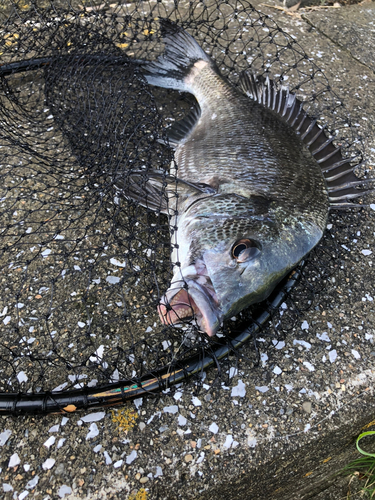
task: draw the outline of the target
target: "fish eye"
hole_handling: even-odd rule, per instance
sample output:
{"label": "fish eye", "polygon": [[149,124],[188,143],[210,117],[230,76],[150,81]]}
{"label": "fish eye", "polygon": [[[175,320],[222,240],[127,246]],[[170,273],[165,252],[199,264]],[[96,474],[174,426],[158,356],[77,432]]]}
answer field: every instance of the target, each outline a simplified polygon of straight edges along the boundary
{"label": "fish eye", "polygon": [[257,256],[260,252],[260,247],[259,243],[255,242],[254,240],[246,239],[241,239],[234,244],[232,248],[232,257],[239,262],[244,262],[252,259]]}

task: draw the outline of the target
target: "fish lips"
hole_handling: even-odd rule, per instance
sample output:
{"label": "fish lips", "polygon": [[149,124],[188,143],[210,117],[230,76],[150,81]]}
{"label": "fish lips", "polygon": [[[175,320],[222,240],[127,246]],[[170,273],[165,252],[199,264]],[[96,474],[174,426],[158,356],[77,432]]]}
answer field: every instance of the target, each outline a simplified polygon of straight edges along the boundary
{"label": "fish lips", "polygon": [[222,324],[223,318],[223,314],[219,307],[215,292],[212,286],[211,280],[208,276],[196,275],[180,279],[172,282],[171,286],[161,299],[158,308],[160,318],[163,323],[169,325],[176,325],[195,318],[200,330],[206,333],[210,336],[214,336]]}

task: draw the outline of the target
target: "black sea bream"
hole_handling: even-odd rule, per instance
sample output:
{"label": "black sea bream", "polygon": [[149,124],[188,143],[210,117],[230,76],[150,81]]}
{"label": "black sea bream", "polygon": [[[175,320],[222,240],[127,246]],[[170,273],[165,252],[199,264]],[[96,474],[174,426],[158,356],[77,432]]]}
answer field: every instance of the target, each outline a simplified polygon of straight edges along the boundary
{"label": "black sea bream", "polygon": [[[349,160],[343,160],[340,152],[317,124],[307,116],[300,102],[284,87],[279,88],[267,77],[257,81],[250,70],[242,74],[239,83],[240,90],[229,83],[220,73],[212,60],[189,34],[169,21],[161,20],[166,52],[155,61],[144,64],[143,71],[149,84],[191,93],[195,96],[197,104],[190,114],[172,126],[169,133],[170,143],[175,149],[175,161],[167,175],[154,171],[145,185],[124,189],[126,195],[149,207],[159,208],[171,217],[171,227],[178,227],[172,233],[174,275],[171,284],[159,304],[159,314],[164,324],[179,324],[194,317],[200,330],[211,336],[217,332],[223,322],[248,306],[266,298],[282,278],[287,275],[320,240],[325,229],[330,206],[345,207],[349,199],[363,194]],[[178,195],[176,216],[173,211],[176,207],[176,177]],[[162,182],[168,186],[162,196]]]}

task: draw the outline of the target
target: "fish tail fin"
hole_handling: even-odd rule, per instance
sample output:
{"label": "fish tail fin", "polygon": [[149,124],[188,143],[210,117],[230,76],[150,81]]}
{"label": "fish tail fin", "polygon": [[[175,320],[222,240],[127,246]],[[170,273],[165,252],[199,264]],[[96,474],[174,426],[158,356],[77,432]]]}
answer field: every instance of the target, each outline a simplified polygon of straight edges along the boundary
{"label": "fish tail fin", "polygon": [[321,168],[326,182],[329,195],[330,209],[345,209],[364,206],[352,202],[356,199],[360,198],[375,190],[375,178],[366,178],[357,176],[366,162],[355,162],[355,158],[343,158],[341,147],[334,145],[335,135],[327,137],[326,128],[319,125],[316,119],[309,116],[303,108],[303,103],[290,91],[287,85],[278,85],[268,77],[257,77],[249,70],[243,72],[240,77],[239,84],[243,91],[252,99],[274,112],[290,126],[306,145]]}
{"label": "fish tail fin", "polygon": [[192,68],[196,62],[201,61],[207,62],[212,66],[214,65],[211,59],[190,35],[176,24],[166,19],[160,19],[161,30],[165,44],[165,52],[155,61],[147,63],[143,67],[144,76],[149,84],[156,86],[178,90],[192,92],[189,84],[186,80]]}

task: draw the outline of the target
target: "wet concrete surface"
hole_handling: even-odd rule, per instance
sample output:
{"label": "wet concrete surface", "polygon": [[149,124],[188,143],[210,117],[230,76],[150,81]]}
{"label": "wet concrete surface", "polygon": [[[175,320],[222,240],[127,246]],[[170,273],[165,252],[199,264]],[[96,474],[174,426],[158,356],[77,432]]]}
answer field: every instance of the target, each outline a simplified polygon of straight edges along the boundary
{"label": "wet concrete surface", "polygon": [[325,37],[330,38],[336,45],[349,52],[352,57],[374,71],[375,71],[375,62],[373,49],[375,42],[375,7],[373,2],[368,2],[361,5],[352,6],[349,8],[343,8],[331,10],[327,10],[323,15],[316,11],[308,12],[302,16],[306,20]]}
{"label": "wet concrete surface", "polygon": [[[366,211],[347,217],[338,215],[332,222],[332,234],[338,238],[340,224],[350,224],[343,250],[344,254],[313,307],[303,313],[298,326],[282,340],[275,339],[274,348],[264,354],[259,368],[249,369],[244,358],[237,367],[234,359],[228,385],[220,388],[215,385],[216,373],[208,371],[201,392],[195,394],[189,383],[157,398],[143,398],[128,405],[128,420],[132,410],[138,414],[134,426],[127,431],[118,428],[116,414],[107,409],[63,416],[0,418],[0,489],[5,499],[101,499],[134,497],[147,499],[235,499],[320,500],[346,498],[350,481],[333,476],[350,460],[356,457],[354,442],[359,432],[374,420],[375,410],[374,384],[375,292],[374,257],[375,205]],[[375,78],[370,39],[374,39],[374,4],[302,13],[298,16],[290,16],[256,2],[255,7],[273,17],[284,30],[291,34],[324,71],[334,90],[344,101],[353,122],[363,136],[370,165],[374,165],[375,141]]]}

